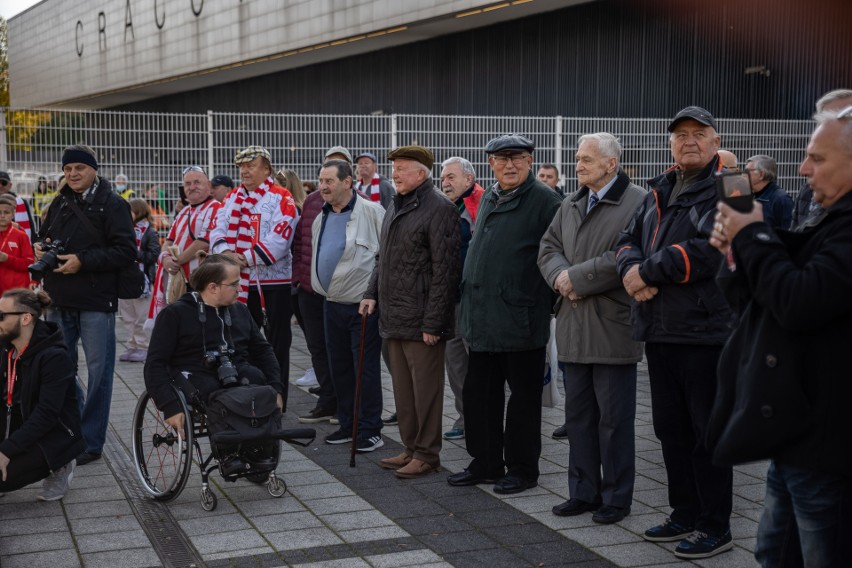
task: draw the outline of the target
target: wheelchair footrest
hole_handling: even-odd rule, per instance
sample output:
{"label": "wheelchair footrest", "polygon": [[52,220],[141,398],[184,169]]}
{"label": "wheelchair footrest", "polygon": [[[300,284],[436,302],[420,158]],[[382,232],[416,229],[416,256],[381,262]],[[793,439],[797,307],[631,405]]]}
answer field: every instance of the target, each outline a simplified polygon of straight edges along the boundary
{"label": "wheelchair footrest", "polygon": [[312,443],[316,436],[316,430],[313,428],[294,428],[281,430],[275,437],[278,439],[291,443],[306,447]]}

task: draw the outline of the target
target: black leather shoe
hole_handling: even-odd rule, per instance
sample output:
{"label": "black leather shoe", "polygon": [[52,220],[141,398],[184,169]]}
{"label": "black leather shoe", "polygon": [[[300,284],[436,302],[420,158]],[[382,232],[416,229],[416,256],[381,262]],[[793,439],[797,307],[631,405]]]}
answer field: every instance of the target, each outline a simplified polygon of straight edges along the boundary
{"label": "black leather shoe", "polygon": [[450,475],[447,479],[448,484],[452,486],[471,486],[484,483],[495,483],[495,478],[489,478],[478,476],[473,473],[470,470],[466,469],[461,472]]}
{"label": "black leather shoe", "polygon": [[518,476],[509,474],[503,477],[496,482],[493,489],[495,493],[502,494],[513,494],[522,492],[526,490],[537,486],[537,481],[531,480],[526,480]]}
{"label": "black leather shoe", "polygon": [[557,428],[552,434],[552,438],[559,440],[568,438],[567,426],[563,424],[563,425]]}
{"label": "black leather shoe", "polygon": [[395,412],[392,414],[387,418],[382,420],[383,424],[386,425],[397,425],[398,423],[397,413]]}
{"label": "black leather shoe", "polygon": [[94,461],[101,459],[102,455],[99,453],[92,453],[84,451],[76,457],[76,464],[79,466],[85,465]]}
{"label": "black leather shoe", "polygon": [[609,505],[604,505],[597,510],[592,517],[593,521],[600,524],[612,524],[620,521],[630,514],[630,507],[622,508]]}
{"label": "black leather shoe", "polygon": [[601,505],[598,503],[590,503],[576,498],[572,498],[565,502],[552,508],[553,514],[559,516],[575,516],[587,512],[595,512]]}
{"label": "black leather shoe", "polygon": [[319,386],[313,386],[315,387],[310,387],[308,390],[309,393],[315,395],[319,395],[320,393],[321,387]]}

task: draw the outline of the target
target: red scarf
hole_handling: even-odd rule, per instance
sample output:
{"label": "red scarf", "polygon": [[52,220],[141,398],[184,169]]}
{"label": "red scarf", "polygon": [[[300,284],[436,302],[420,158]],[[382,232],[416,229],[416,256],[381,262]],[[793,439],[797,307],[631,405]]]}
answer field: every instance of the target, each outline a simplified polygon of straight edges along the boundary
{"label": "red scarf", "polygon": [[[256,265],[253,248],[259,236],[260,214],[254,214],[250,211],[266,193],[274,183],[273,177],[269,177],[250,193],[241,184],[235,191],[235,197],[231,208],[226,237],[226,244],[238,254],[244,254],[247,258],[251,255],[251,264]],[[243,267],[240,274],[240,283],[241,287],[240,300],[245,303],[248,295],[249,279],[250,272],[249,267]]]}

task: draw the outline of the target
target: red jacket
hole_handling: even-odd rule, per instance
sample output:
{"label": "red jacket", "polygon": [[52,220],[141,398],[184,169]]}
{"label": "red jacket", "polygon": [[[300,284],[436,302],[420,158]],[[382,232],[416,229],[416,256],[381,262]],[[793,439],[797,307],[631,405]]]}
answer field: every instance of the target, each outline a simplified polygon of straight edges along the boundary
{"label": "red jacket", "polygon": [[0,232],[0,252],[7,254],[9,258],[4,262],[0,263],[0,295],[7,290],[15,288],[28,287],[31,280],[27,269],[34,261],[34,255],[30,240],[24,231],[11,225],[7,230]]}

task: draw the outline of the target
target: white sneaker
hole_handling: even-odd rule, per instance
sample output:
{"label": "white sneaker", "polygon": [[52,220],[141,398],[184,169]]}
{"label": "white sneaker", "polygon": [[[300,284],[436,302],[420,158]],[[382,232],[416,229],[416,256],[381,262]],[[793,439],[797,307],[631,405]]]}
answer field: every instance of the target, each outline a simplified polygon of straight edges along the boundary
{"label": "white sneaker", "polygon": [[37,497],[40,501],[54,501],[62,499],[68,490],[73,477],[73,471],[76,463],[74,459],[71,462],[54,472],[44,479],[42,491]]}
{"label": "white sneaker", "polygon": [[316,378],[316,376],[313,368],[309,368],[306,372],[305,375],[295,381],[296,386],[316,386],[319,384]]}

